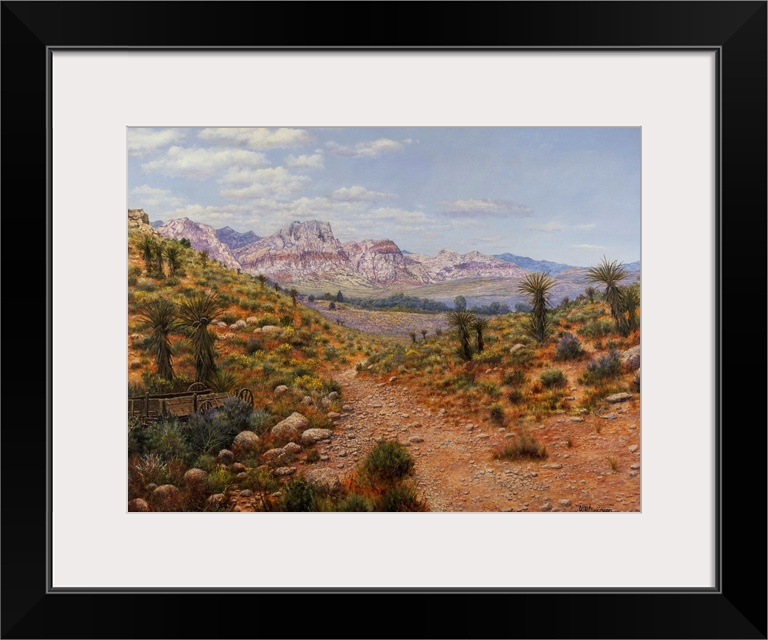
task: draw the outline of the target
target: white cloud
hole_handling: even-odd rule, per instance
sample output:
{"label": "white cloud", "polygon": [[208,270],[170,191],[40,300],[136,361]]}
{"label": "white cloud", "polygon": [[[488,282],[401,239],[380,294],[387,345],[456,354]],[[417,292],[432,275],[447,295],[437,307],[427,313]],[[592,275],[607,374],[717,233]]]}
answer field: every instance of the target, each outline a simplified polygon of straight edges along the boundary
{"label": "white cloud", "polygon": [[164,215],[167,211],[181,207],[184,203],[184,199],[175,195],[169,190],[150,186],[145,184],[131,189],[131,202],[135,204],[137,208],[142,208],[149,214],[152,219],[158,219]]}
{"label": "white cloud", "polygon": [[605,250],[608,248],[602,245],[586,244],[578,244],[576,245],[571,245],[575,248],[583,249],[588,250]]}
{"label": "white cloud", "polygon": [[151,153],[156,152],[165,147],[172,144],[181,142],[186,139],[188,132],[183,129],[172,129],[130,128],[127,131],[127,150],[129,155],[136,157],[141,157]]}
{"label": "white cloud", "polygon": [[595,224],[591,223],[587,224],[574,225],[553,221],[545,223],[528,225],[527,229],[534,231],[538,231],[547,233],[558,232],[569,230],[589,230],[594,228]]}
{"label": "white cloud", "polygon": [[299,192],[310,183],[311,179],[305,176],[295,176],[282,167],[259,169],[252,171],[234,170],[225,174],[221,182],[229,184],[245,184],[249,185],[239,188],[223,189],[220,193],[224,198],[245,199],[254,199],[274,197],[284,197]]}
{"label": "white cloud", "polygon": [[344,187],[338,189],[331,193],[331,199],[338,201],[355,202],[374,201],[379,200],[392,199],[396,196],[390,193],[380,192],[368,190],[361,186]]}
{"label": "white cloud", "polygon": [[269,163],[264,154],[245,150],[233,149],[191,148],[186,147],[172,146],[165,155],[142,165],[142,170],[148,173],[157,173],[169,176],[180,176],[201,179],[209,178],[231,168],[250,168],[267,166]]}
{"label": "white cloud", "polygon": [[456,218],[465,217],[471,218],[478,217],[490,217],[503,218],[517,216],[529,216],[533,214],[533,208],[512,201],[504,200],[482,199],[461,199],[453,201],[443,201],[442,204],[445,208],[443,215]]}
{"label": "white cloud", "polygon": [[313,169],[321,170],[324,169],[324,159],[322,153],[316,153],[311,155],[298,155],[300,156],[291,155],[287,156],[285,160],[286,166],[294,168]]}
{"label": "white cloud", "polygon": [[210,225],[216,228],[232,223],[242,226],[241,222],[244,216],[249,213],[250,208],[243,205],[220,205],[205,206],[198,204],[189,204],[167,212],[163,218],[166,222],[169,220],[186,217],[196,222]]}
{"label": "white cloud", "polygon": [[345,157],[362,158],[377,158],[385,153],[394,152],[398,152],[404,150],[406,144],[410,144],[414,142],[412,139],[406,139],[401,141],[397,141],[386,138],[380,138],[380,139],[358,143],[352,146],[344,146],[331,141],[327,142],[326,146],[333,155]]}
{"label": "white cloud", "polygon": [[309,143],[313,139],[310,133],[302,129],[280,128],[275,129],[261,128],[205,128],[198,134],[199,138],[215,143],[234,144],[242,144],[254,149],[271,149],[291,147]]}

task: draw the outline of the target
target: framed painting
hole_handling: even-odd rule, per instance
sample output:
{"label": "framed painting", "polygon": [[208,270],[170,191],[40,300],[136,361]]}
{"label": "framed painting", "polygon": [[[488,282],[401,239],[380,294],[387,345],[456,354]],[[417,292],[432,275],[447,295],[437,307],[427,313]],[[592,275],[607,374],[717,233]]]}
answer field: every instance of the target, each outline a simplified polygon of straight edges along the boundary
{"label": "framed painting", "polygon": [[[765,590],[726,579],[729,568],[748,561],[764,569],[764,525],[726,508],[733,473],[764,503],[764,460],[745,465],[737,430],[723,427],[749,414],[721,373],[741,356],[722,339],[722,311],[736,308],[736,256],[754,283],[755,257],[765,255],[765,3],[501,3],[473,8],[481,44],[457,4],[441,7],[442,36],[414,30],[374,50],[330,32],[317,39],[280,31],[256,37],[245,29],[262,7],[281,25],[288,5],[184,5],[184,33],[163,28],[179,4],[3,3],[4,86],[7,148],[20,162],[4,163],[6,198],[35,179],[47,195],[46,238],[47,398],[39,429],[4,430],[4,466],[16,476],[29,464],[12,451],[46,449],[48,466],[38,511],[5,481],[4,579],[12,588],[3,600],[6,637],[142,637],[148,631],[135,614],[125,614],[119,631],[110,626],[120,611],[153,611],[228,595],[227,604],[254,597],[266,608],[281,594],[310,613],[290,634],[318,635],[312,621],[323,606],[315,596],[412,599],[425,613],[420,630],[384,623],[386,635],[581,637],[765,637]],[[163,634],[202,637],[217,633],[207,621],[183,617]],[[760,212],[747,228],[724,214],[742,205]],[[461,598],[463,613],[449,621],[437,613],[447,598]],[[86,612],[95,597],[104,616],[62,616],[62,609]],[[531,616],[498,619],[499,607],[523,607]],[[642,394],[636,369],[642,330]],[[305,23],[321,6],[303,5]],[[749,434],[760,450],[766,434]],[[582,616],[586,603],[599,619]]]}

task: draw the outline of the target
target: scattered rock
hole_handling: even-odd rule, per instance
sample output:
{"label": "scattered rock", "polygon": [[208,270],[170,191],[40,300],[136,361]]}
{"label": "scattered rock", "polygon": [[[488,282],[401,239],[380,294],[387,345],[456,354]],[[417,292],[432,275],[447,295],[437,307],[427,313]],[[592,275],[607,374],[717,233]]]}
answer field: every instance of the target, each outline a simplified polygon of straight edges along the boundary
{"label": "scattered rock", "polygon": [[247,317],[245,321],[247,325],[255,324],[258,322],[258,318],[253,316],[249,316],[251,317]]}
{"label": "scattered rock", "polygon": [[391,376],[388,381],[390,383],[394,382],[398,379],[397,376]]}
{"label": "scattered rock", "polygon": [[155,510],[170,510],[175,506],[178,500],[179,494],[178,488],[170,484],[166,484],[157,487],[152,493],[150,499]]}
{"label": "scattered rock", "polygon": [[552,505],[550,502],[546,502],[542,505],[541,510],[542,511],[551,511],[552,509]]}
{"label": "scattered rock", "polygon": [[510,354],[514,354],[521,350],[525,349],[525,345],[518,343],[517,343],[510,348],[509,352]]}
{"label": "scattered rock", "polygon": [[142,363],[140,359],[132,359],[130,364],[131,368],[140,368]]}
{"label": "scattered rock", "polygon": [[268,325],[261,327],[261,332],[264,333],[268,334],[273,333],[280,333],[281,331],[280,327],[272,325]]}
{"label": "scattered rock", "polygon": [[251,497],[253,494],[251,490],[246,490],[248,489],[240,491],[240,496],[243,497]]}
{"label": "scattered rock", "polygon": [[234,473],[238,473],[245,472],[246,468],[244,464],[237,462],[239,463],[233,463],[230,468],[230,470]]}
{"label": "scattered rock", "polygon": [[296,467],[289,467],[279,467],[273,470],[273,475],[280,477],[294,474],[297,470]]}
{"label": "scattered rock", "polygon": [[255,433],[251,431],[241,431],[235,438],[232,446],[235,451],[242,452],[250,452],[256,450],[260,442],[259,436]]}
{"label": "scattered rock", "polygon": [[308,429],[301,434],[301,442],[304,444],[312,444],[319,441],[330,439],[333,433],[330,429],[314,428]]}
{"label": "scattered rock", "polygon": [[576,423],[580,423],[585,421],[586,420],[582,417],[581,417],[575,416],[577,417],[573,417],[569,418],[569,422]]}
{"label": "scattered rock", "polygon": [[312,398],[309,396],[304,396],[301,401],[301,404],[306,405],[311,405],[313,402]]}
{"label": "scattered rock", "polygon": [[621,362],[631,369],[640,369],[640,346],[638,345],[624,351],[620,355]]}
{"label": "scattered rock", "polygon": [[147,512],[150,510],[149,505],[144,499],[138,498],[132,500],[128,502],[128,508],[129,512]]}
{"label": "scattered rock", "polygon": [[333,420],[343,417],[342,414],[332,411],[327,413],[327,417]]}
{"label": "scattered rock", "polygon": [[214,506],[224,506],[227,502],[227,498],[225,494],[221,493],[217,493],[210,496],[207,501],[209,505]]}
{"label": "scattered rock", "polygon": [[262,334],[262,328],[260,327],[258,327],[253,330],[254,335],[255,334]]}
{"label": "scattered rock", "polygon": [[336,391],[332,391],[325,397],[330,401],[334,401],[340,398],[340,394]]}
{"label": "scattered rock", "polygon": [[244,481],[248,479],[248,474],[245,472],[241,472],[237,474],[236,474],[235,478],[239,481]]}
{"label": "scattered rock", "polygon": [[632,444],[634,445],[630,445],[628,448],[631,453],[634,453],[638,451],[639,447],[637,444]]}
{"label": "scattered rock", "polygon": [[204,470],[197,468],[192,468],[187,471],[184,475],[184,481],[189,484],[198,483],[205,481],[207,474]]}
{"label": "scattered rock", "polygon": [[556,470],[558,469],[562,469],[562,464],[557,463],[553,463],[553,464],[548,465],[550,469],[554,469]]}
{"label": "scattered rock", "polygon": [[614,420],[618,418],[618,415],[614,413],[608,413],[610,414],[600,415],[599,417],[606,420]]}
{"label": "scattered rock", "polygon": [[286,452],[284,448],[274,448],[267,451],[262,454],[263,459],[269,463],[278,464],[282,462],[286,457]]}
{"label": "scattered rock", "polygon": [[340,479],[337,473],[330,469],[314,469],[307,474],[307,480],[311,483],[327,487],[333,489],[338,489],[341,485]]}
{"label": "scattered rock", "polygon": [[243,328],[247,326],[247,322],[246,321],[241,319],[236,322],[235,325],[238,328]]}
{"label": "scattered rock", "polygon": [[631,430],[633,430],[637,429],[637,425],[635,424],[630,424],[628,428]]}
{"label": "scattered rock", "polygon": [[288,387],[285,385],[280,385],[275,388],[273,392],[275,396],[279,396],[282,395],[288,391]]}
{"label": "scattered rock", "polygon": [[606,401],[613,404],[618,403],[625,402],[632,399],[634,397],[631,393],[622,392],[621,393],[617,393],[610,395],[606,397]]}
{"label": "scattered rock", "polygon": [[423,438],[419,436],[412,436],[407,440],[411,443],[420,443],[425,442]]}
{"label": "scattered rock", "polygon": [[351,412],[353,411],[353,407],[350,405],[348,404],[346,404],[342,406],[342,410],[346,412]]}
{"label": "scattered rock", "polygon": [[145,489],[150,492],[154,491],[157,487],[158,485],[154,483],[150,483],[146,485]]}
{"label": "scattered rock", "polygon": [[280,422],[272,428],[271,433],[276,436],[283,436],[292,439],[298,437],[300,431],[309,425],[308,419],[298,412],[294,412],[287,418]]}
{"label": "scattered rock", "polygon": [[290,442],[283,447],[283,448],[287,453],[296,454],[300,452],[302,448],[298,443]]}
{"label": "scattered rock", "polygon": [[635,463],[635,464],[630,465],[630,469],[634,470],[638,470],[641,468],[640,464]]}
{"label": "scattered rock", "polygon": [[229,465],[234,461],[234,454],[231,450],[221,449],[217,457],[217,461],[222,464]]}
{"label": "scattered rock", "polygon": [[562,507],[570,507],[572,503],[573,502],[569,499],[561,499],[560,498],[559,503]]}

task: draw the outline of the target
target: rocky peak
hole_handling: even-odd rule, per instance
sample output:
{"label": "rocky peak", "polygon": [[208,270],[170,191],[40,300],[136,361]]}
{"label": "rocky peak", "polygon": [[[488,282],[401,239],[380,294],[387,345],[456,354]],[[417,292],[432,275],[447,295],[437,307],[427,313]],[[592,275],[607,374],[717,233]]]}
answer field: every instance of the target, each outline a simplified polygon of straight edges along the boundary
{"label": "rocky peak", "polygon": [[207,251],[210,258],[219,262],[232,269],[239,269],[240,265],[228,247],[216,237],[214,230],[211,226],[193,221],[185,217],[172,220],[159,227],[157,231],[161,236],[177,240],[184,238],[189,240],[193,249],[197,251]]}
{"label": "rocky peak", "polygon": [[128,229],[137,229],[143,232],[153,232],[152,226],[150,225],[149,216],[143,209],[128,209]]}

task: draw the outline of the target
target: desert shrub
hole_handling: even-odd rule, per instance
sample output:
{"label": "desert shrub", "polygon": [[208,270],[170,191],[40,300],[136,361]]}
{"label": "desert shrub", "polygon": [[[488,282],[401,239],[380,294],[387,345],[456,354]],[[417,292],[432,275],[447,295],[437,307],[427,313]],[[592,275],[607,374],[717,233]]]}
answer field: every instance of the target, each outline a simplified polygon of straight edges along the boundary
{"label": "desert shrub", "polygon": [[323,351],[323,358],[328,361],[335,360],[338,356],[338,352],[335,347],[331,345],[327,345]]}
{"label": "desert shrub", "polygon": [[265,435],[273,425],[274,421],[274,416],[269,411],[259,408],[252,411],[248,418],[248,425],[247,430],[253,431],[261,436]]}
{"label": "desert shrub", "polygon": [[640,370],[637,370],[634,375],[633,378],[631,385],[631,390],[635,392],[640,392]]}
{"label": "desert shrub", "polygon": [[512,389],[507,395],[508,401],[512,404],[520,404],[525,400],[525,396],[523,392],[518,389]]}
{"label": "desert shrub", "polygon": [[305,463],[310,464],[314,464],[320,461],[320,452],[316,449],[309,449],[306,454],[305,459]]}
{"label": "desert shrub", "polygon": [[410,484],[402,483],[389,487],[376,498],[376,510],[384,512],[412,512],[425,511],[426,507],[425,503],[419,499],[416,491]]}
{"label": "desert shrub", "polygon": [[528,432],[524,431],[510,443],[505,444],[494,451],[494,458],[499,459],[508,459],[512,460],[528,458],[531,459],[543,459],[548,456],[546,447],[542,445],[532,436]]}
{"label": "desert shrub", "polygon": [[219,392],[225,392],[232,391],[237,385],[237,378],[233,372],[231,371],[219,368],[213,371],[208,378],[208,386],[213,390]]}
{"label": "desert shrub", "polygon": [[583,355],[583,350],[580,341],[572,333],[568,332],[557,342],[555,353],[555,360],[560,361],[575,360],[579,358]]}
{"label": "desert shrub", "polygon": [[248,477],[244,480],[238,481],[238,486],[242,489],[248,489],[256,492],[271,493],[279,489],[279,483],[271,474],[269,470],[261,468],[262,469],[250,469],[246,472]]}
{"label": "desert shrub", "polygon": [[541,373],[540,378],[542,385],[546,388],[556,388],[563,387],[567,384],[567,379],[564,373],[558,369],[547,369]]}
{"label": "desert shrub", "polygon": [[209,472],[206,478],[206,486],[210,493],[223,493],[234,481],[232,474],[227,469],[219,467]]}
{"label": "desert shrub", "polygon": [[503,407],[499,404],[493,404],[489,409],[490,416],[492,421],[497,424],[502,424],[505,417],[505,413]]}
{"label": "desert shrub", "polygon": [[586,323],[578,332],[582,336],[592,339],[599,338],[609,335],[613,331],[614,327],[613,323],[608,320],[603,319],[601,320],[593,320]]}
{"label": "desert shrub", "polygon": [[511,354],[509,359],[513,364],[520,365],[524,365],[528,363],[535,358],[535,352],[531,349],[520,349],[515,352]]}
{"label": "desert shrub", "polygon": [[290,480],[283,488],[281,495],[281,506],[282,510],[292,512],[305,512],[316,511],[316,498],[314,486],[306,481],[303,477],[298,477]]}
{"label": "desert shrub", "polygon": [[483,391],[492,398],[498,398],[501,394],[499,387],[496,383],[489,381],[481,381],[478,386]]}
{"label": "desert shrub", "polygon": [[593,361],[587,364],[586,370],[579,380],[583,384],[594,384],[599,382],[617,377],[621,372],[621,363],[617,350],[612,350],[607,354],[600,356],[597,361]]}
{"label": "desert shrub", "polygon": [[166,460],[178,460],[182,462],[187,462],[191,460],[193,452],[183,433],[182,426],[176,419],[164,419],[147,425],[147,434],[148,440],[147,445],[149,450],[161,456]]}
{"label": "desert shrub", "polygon": [[147,428],[137,419],[129,419],[128,432],[128,449],[129,457],[135,455],[140,455],[146,453],[148,449],[149,436]]}
{"label": "desert shrub", "polygon": [[361,467],[364,476],[368,478],[373,484],[393,484],[410,474],[414,467],[414,461],[405,446],[398,442],[392,441],[385,441],[378,443],[363,461]]}
{"label": "desert shrub", "polygon": [[368,500],[362,495],[355,493],[351,493],[337,504],[336,510],[342,512],[367,512],[372,511],[372,507]]}
{"label": "desert shrub", "polygon": [[233,324],[237,322],[239,318],[233,313],[226,313],[221,316],[221,321],[222,321],[228,325],[229,325]]}
{"label": "desert shrub", "polygon": [[228,448],[237,434],[244,430],[251,430],[251,422],[254,411],[249,405],[236,397],[232,396],[225,399],[221,408],[213,408],[201,413],[195,413],[191,415],[183,430],[184,435],[188,443],[197,453],[214,453],[223,448]]}
{"label": "desert shrub", "polygon": [[502,379],[502,384],[517,387],[522,385],[526,382],[527,378],[525,374],[522,370],[516,369],[505,372]]}

